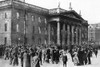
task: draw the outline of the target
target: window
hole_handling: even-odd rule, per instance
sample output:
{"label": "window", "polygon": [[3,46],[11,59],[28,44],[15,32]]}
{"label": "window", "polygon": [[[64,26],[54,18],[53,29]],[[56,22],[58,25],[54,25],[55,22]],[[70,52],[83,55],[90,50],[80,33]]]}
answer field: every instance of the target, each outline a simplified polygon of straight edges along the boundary
{"label": "window", "polygon": [[5,37],[4,39],[4,43],[6,46],[7,42],[7,37]]}
{"label": "window", "polygon": [[5,23],[5,31],[7,31],[7,23]]}
{"label": "window", "polygon": [[7,18],[7,13],[5,13],[5,18]]}
{"label": "window", "polygon": [[45,20],[45,25],[47,22],[46,17],[44,20]]}
{"label": "window", "polygon": [[85,38],[87,38],[87,33],[85,33]]}
{"label": "window", "polygon": [[24,34],[26,34],[26,21],[24,21]]}
{"label": "window", "polygon": [[55,29],[51,28],[52,32],[51,30],[52,35],[54,35],[54,30]]}
{"label": "window", "polygon": [[35,27],[33,25],[33,35],[35,32]]}
{"label": "window", "polygon": [[41,24],[41,18],[39,16],[38,20]]}
{"label": "window", "polygon": [[91,29],[91,32],[93,32],[93,29]]}
{"label": "window", "polygon": [[47,44],[47,40],[45,38],[44,43],[45,44]]}
{"label": "window", "polygon": [[38,43],[40,46],[41,42],[41,38],[38,38]]}
{"label": "window", "polygon": [[32,16],[32,21],[34,21],[34,16]]}
{"label": "window", "polygon": [[45,34],[47,34],[47,30],[48,29],[44,28]]}
{"label": "window", "polygon": [[93,38],[91,38],[91,41],[93,41]]}
{"label": "window", "polygon": [[82,32],[82,38],[84,38],[84,34]]}
{"label": "window", "polygon": [[39,26],[38,28],[39,32],[39,34],[41,34],[41,30]]}
{"label": "window", "polygon": [[93,33],[91,33],[91,36],[93,36]]}
{"label": "window", "polygon": [[17,23],[16,27],[16,31],[19,32],[19,25]]}
{"label": "window", "polygon": [[35,39],[35,37],[33,35],[32,38],[33,42]]}
{"label": "window", "polygon": [[25,14],[25,20],[29,19],[28,18],[27,14],[26,16]]}
{"label": "window", "polygon": [[19,19],[19,12],[17,12],[16,15],[17,15],[17,19]]}

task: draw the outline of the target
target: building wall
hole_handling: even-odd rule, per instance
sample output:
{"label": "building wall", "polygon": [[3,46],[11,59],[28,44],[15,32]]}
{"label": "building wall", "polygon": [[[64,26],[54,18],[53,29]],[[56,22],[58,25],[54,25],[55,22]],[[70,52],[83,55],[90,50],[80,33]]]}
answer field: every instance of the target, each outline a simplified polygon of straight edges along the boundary
{"label": "building wall", "polygon": [[[7,3],[6,5],[6,0],[3,4],[2,2],[2,8],[1,15],[0,16],[4,18],[1,18],[0,21],[1,21],[0,24],[1,25],[0,28],[1,26],[0,31],[1,29],[0,33],[1,31],[0,37],[1,37],[0,41],[1,39],[1,44],[4,44],[4,38],[7,37],[7,44],[15,45],[24,44],[25,42],[26,41],[27,41],[26,44],[31,44],[29,45],[38,44],[46,44],[47,40],[49,41],[49,37],[48,37],[49,32],[47,32],[48,23],[49,19],[46,15],[49,15],[49,18],[52,14],[50,16],[49,13],[49,9],[45,9],[37,6],[28,4],[23,2],[15,1],[11,2],[11,0],[9,4],[7,1],[8,5]],[[6,32],[4,31],[5,25],[4,27],[5,23],[9,23],[7,25],[7,30]],[[4,16],[5,16],[5,12],[7,12],[7,16],[10,17],[5,19]],[[3,7],[4,6],[6,10],[4,10],[2,9]],[[52,31],[53,30],[50,30],[50,34]],[[27,37],[26,38],[26,40],[24,40],[25,38],[23,37]],[[84,20],[81,17],[82,21]],[[82,33],[86,33],[88,32],[84,32]],[[72,18],[74,17],[72,16],[71,16]],[[3,5],[4,3],[5,5]],[[84,31],[83,29],[82,31]],[[25,35],[26,32],[26,36]],[[73,20],[74,22],[74,19]],[[71,30],[70,31],[71,33]],[[53,38],[52,39],[53,41]]]}
{"label": "building wall", "polygon": [[12,44],[19,44],[24,42],[24,13],[23,15],[24,12],[20,10],[14,9],[12,11],[12,22],[11,26],[12,26],[11,30],[12,30],[11,34]]}
{"label": "building wall", "polygon": [[[19,9],[13,9],[12,16],[12,45],[13,43],[16,44],[23,44],[24,42],[24,38],[25,28],[26,30],[26,35],[27,41],[26,39],[27,42],[26,43],[30,45],[37,44],[39,44],[39,41],[41,41],[40,44],[44,43],[45,39],[47,35],[47,34],[44,33],[48,30],[45,30],[46,26],[47,27],[46,23],[47,25],[46,18],[46,17],[42,15],[35,13],[27,11],[26,11]],[[16,26],[18,23],[18,27],[19,31],[17,31],[17,26]],[[40,27],[40,32],[39,30]],[[20,41],[19,39],[20,37]]]}
{"label": "building wall", "polygon": [[[6,39],[6,45],[10,45],[11,43],[11,9],[2,9],[4,10],[0,10],[0,44],[5,44],[5,37]],[[6,32],[5,29],[5,23],[6,25]]]}
{"label": "building wall", "polygon": [[93,27],[89,27],[88,30],[88,41],[95,41],[95,28]]}
{"label": "building wall", "polygon": [[100,43],[100,28],[96,28],[95,31],[95,40],[99,45]]}
{"label": "building wall", "polygon": [[89,42],[97,44],[97,45],[100,44],[100,24],[99,23],[97,24],[91,24],[88,29],[88,40]]}

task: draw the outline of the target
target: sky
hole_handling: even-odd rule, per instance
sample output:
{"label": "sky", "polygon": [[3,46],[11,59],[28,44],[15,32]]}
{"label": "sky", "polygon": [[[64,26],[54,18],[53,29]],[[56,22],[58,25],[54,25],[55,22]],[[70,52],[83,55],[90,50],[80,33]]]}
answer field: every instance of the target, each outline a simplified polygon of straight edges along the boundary
{"label": "sky", "polygon": [[74,11],[75,10],[78,14],[81,9],[81,14],[84,19],[88,21],[89,25],[90,24],[100,23],[100,0],[25,0],[25,2],[31,4],[35,5],[49,9],[56,8],[58,7],[58,3],[60,2],[60,7],[64,9],[69,10],[69,4],[71,1],[71,5]]}
{"label": "sky", "polygon": [[88,21],[89,25],[90,24],[100,23],[100,0],[25,0],[25,2],[35,5],[49,9],[56,8],[58,7],[58,3],[60,2],[60,7],[64,9],[69,10],[69,4],[71,1],[71,5],[74,11],[75,10],[78,14],[81,9],[81,14],[84,19]]}

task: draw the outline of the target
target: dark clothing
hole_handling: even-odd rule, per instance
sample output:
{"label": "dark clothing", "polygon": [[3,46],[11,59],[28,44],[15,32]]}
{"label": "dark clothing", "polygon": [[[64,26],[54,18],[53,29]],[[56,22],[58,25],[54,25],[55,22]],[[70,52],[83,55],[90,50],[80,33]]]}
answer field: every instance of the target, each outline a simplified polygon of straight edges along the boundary
{"label": "dark clothing", "polygon": [[56,50],[54,48],[52,51],[52,63],[54,63],[56,55],[55,57],[55,54]]}
{"label": "dark clothing", "polygon": [[92,51],[90,50],[89,49],[87,57],[88,59],[88,64],[92,64],[91,63]]}
{"label": "dark clothing", "polygon": [[73,61],[73,57],[74,57],[72,49],[69,51],[72,59],[72,63]]}
{"label": "dark clothing", "polygon": [[80,49],[78,53],[79,65],[83,65],[84,63],[83,64],[83,59],[84,51],[80,51]]}
{"label": "dark clothing", "polygon": [[40,64],[38,59],[36,66],[34,67],[40,67]]}
{"label": "dark clothing", "polygon": [[98,51],[96,48],[94,51],[96,57],[97,57]]}
{"label": "dark clothing", "polygon": [[59,58],[60,54],[59,55],[59,50],[56,50],[55,59],[56,63],[58,63],[59,62]]}
{"label": "dark clothing", "polygon": [[18,53],[16,51],[14,54],[14,60],[13,65],[18,65]]}
{"label": "dark clothing", "polygon": [[91,64],[91,59],[92,58],[88,57],[88,64]]}
{"label": "dark clothing", "polygon": [[42,49],[39,53],[39,60],[42,65]]}
{"label": "dark clothing", "polygon": [[63,64],[67,64],[66,63],[68,60],[67,56],[63,56]]}
{"label": "dark clothing", "polygon": [[84,61],[86,65],[87,63],[87,54],[86,50],[84,50],[83,57],[83,63]]}
{"label": "dark clothing", "polygon": [[23,67],[23,56],[24,52],[21,52],[21,58],[20,56],[21,60],[21,66]]}
{"label": "dark clothing", "polygon": [[47,52],[47,58],[50,59],[50,49],[48,49]]}
{"label": "dark clothing", "polygon": [[11,65],[14,58],[12,50],[10,52],[10,63]]}
{"label": "dark clothing", "polygon": [[50,54],[50,49],[47,49],[47,54],[46,52],[47,58],[47,60],[46,60],[49,64]]}
{"label": "dark clothing", "polygon": [[31,67],[31,57],[28,53],[27,55],[28,67]]}
{"label": "dark clothing", "polygon": [[63,55],[63,67],[67,67],[67,63],[68,59],[66,54],[64,57]]}

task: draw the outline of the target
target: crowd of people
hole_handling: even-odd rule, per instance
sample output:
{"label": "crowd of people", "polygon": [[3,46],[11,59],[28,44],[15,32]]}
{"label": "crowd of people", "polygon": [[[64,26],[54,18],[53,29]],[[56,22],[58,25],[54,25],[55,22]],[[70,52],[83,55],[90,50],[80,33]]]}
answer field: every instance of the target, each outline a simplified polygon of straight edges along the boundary
{"label": "crowd of people", "polygon": [[3,51],[4,51],[2,54],[5,60],[9,60],[10,61],[9,64],[11,65],[15,65],[13,66],[17,65],[18,67],[19,63],[19,59],[21,63],[21,67],[40,67],[40,66],[44,64],[42,63],[48,63],[57,64],[62,61],[63,63],[63,67],[67,67],[67,63],[68,59],[67,54],[69,53],[71,55],[72,61],[74,64],[75,65],[82,65],[91,64],[91,60],[92,54],[93,52],[97,58],[98,50],[97,48],[92,48],[88,47],[90,48],[82,47],[78,47],[76,46],[69,48],[66,46],[66,49],[61,48],[61,50],[58,46],[54,46],[50,47],[52,46],[47,47],[39,46],[31,47],[33,46],[10,46],[6,47]]}

